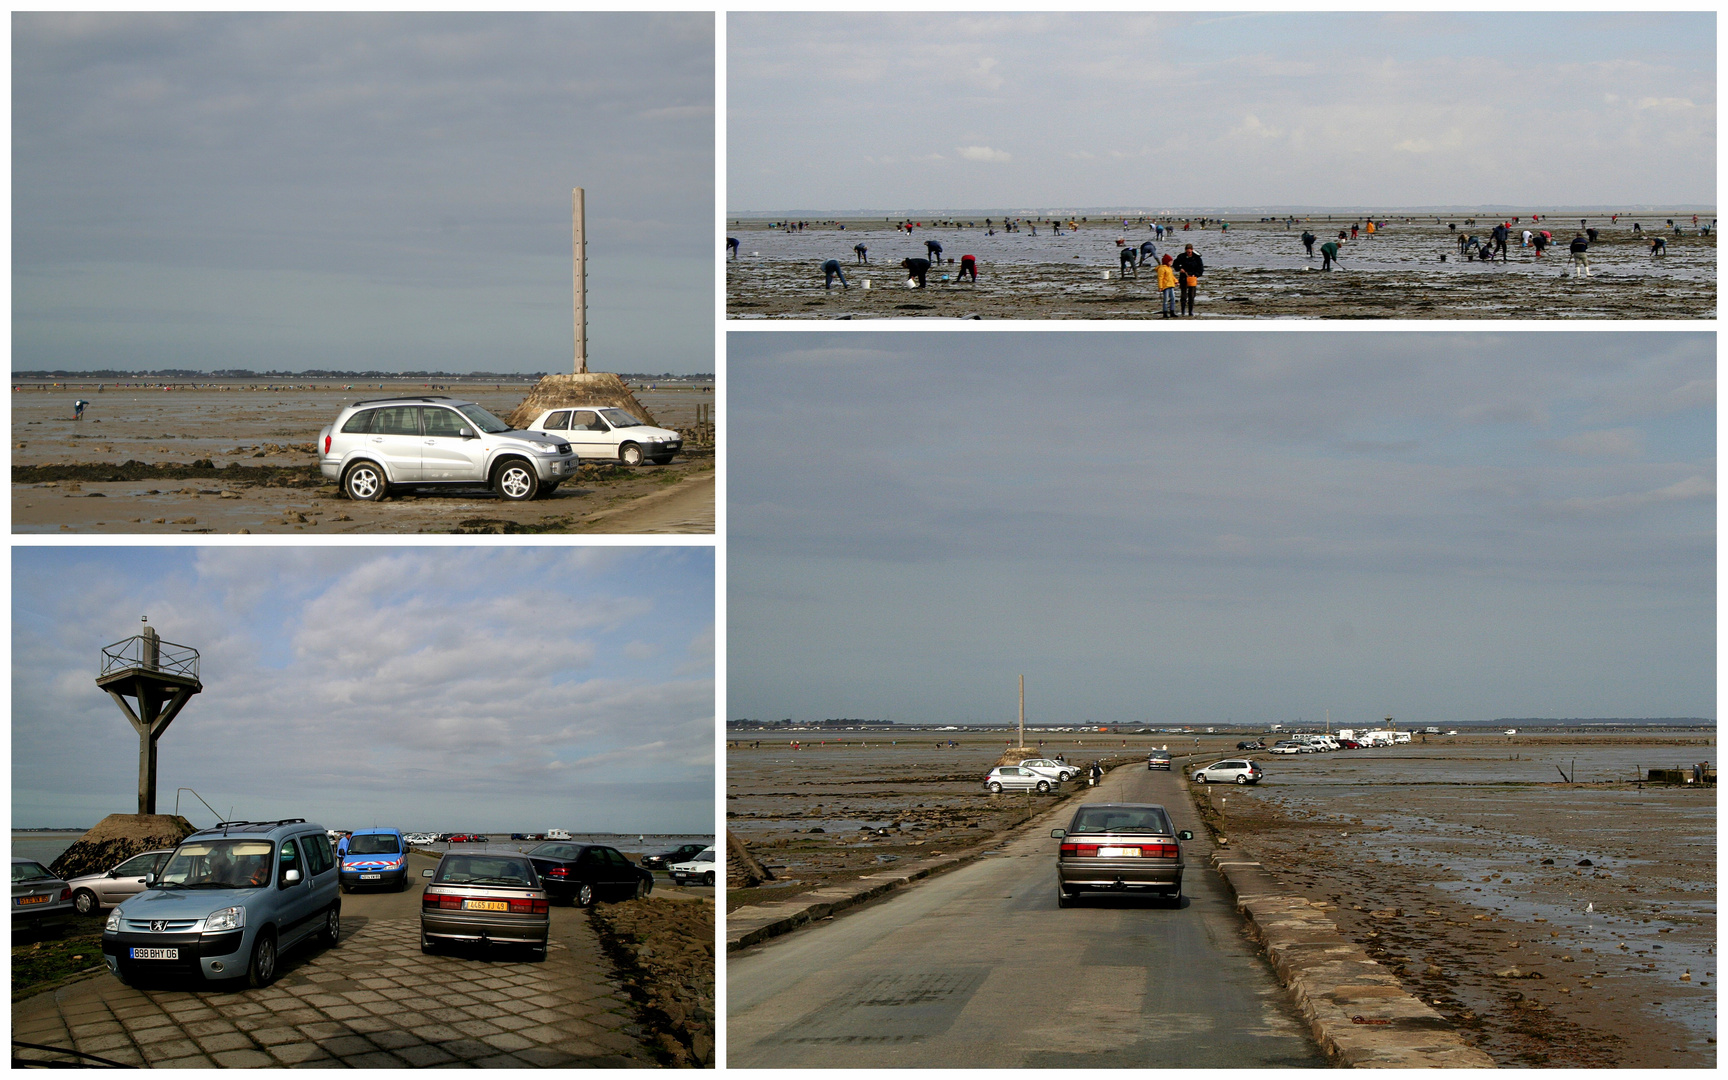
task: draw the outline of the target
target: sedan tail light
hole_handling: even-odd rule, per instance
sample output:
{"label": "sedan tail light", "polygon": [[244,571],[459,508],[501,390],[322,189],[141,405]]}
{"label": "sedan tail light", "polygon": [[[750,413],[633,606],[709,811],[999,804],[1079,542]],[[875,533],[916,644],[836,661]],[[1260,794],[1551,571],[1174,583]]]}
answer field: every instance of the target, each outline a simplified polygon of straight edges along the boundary
{"label": "sedan tail light", "polygon": [[457,895],[423,893],[422,908],[454,909],[458,910],[462,908],[463,898]]}
{"label": "sedan tail light", "polygon": [[1096,857],[1098,853],[1098,845],[1062,844],[1060,850],[1060,855],[1065,856],[1090,857]]}
{"label": "sedan tail light", "polygon": [[72,895],[72,890],[68,887],[63,890],[59,898],[60,901],[67,901],[71,899]]}
{"label": "sedan tail light", "polygon": [[513,898],[509,900],[510,909],[511,913],[544,914],[549,914],[548,901],[543,899],[519,898]]}
{"label": "sedan tail light", "polygon": [[566,867],[553,867],[547,871],[545,876],[550,877],[563,879],[569,877],[571,871]]}

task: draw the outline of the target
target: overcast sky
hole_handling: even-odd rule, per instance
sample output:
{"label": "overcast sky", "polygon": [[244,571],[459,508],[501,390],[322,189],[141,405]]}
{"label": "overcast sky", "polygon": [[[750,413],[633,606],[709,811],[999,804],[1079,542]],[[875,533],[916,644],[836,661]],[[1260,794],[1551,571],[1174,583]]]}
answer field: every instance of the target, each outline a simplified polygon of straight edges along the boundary
{"label": "overcast sky", "polygon": [[590,368],[607,371],[713,371],[714,15],[707,13],[469,15],[227,14],[17,14],[13,16],[13,369],[190,368],[566,371],[572,363],[571,188],[587,189]]}
{"label": "overcast sky", "polygon": [[730,211],[1064,207],[1195,208],[1274,206],[1390,207],[1507,204],[1539,210],[1574,205],[1714,203],[1716,186],[1716,20],[1707,12],[1671,14],[1570,13],[966,14],[731,14],[728,18],[728,207]]}
{"label": "overcast sky", "polygon": [[[14,827],[91,825],[107,812],[136,812],[137,735],[96,682],[103,647],[139,633],[143,614],[166,640],[201,650],[203,687],[159,742],[159,812],[172,813],[177,787],[192,787],[222,813],[253,819],[301,816],[335,829],[382,825],[414,830],[713,832],[714,649],[712,548],[74,547],[13,548],[12,798]],[[197,825],[211,824],[210,813],[187,794],[180,808]]]}
{"label": "overcast sky", "polygon": [[728,334],[732,446],[729,512],[728,718],[1007,722],[1015,717],[1015,675],[1026,674],[1028,721],[1286,722],[1323,716],[1347,725],[1392,715],[1408,723],[1515,717],[1715,717],[1714,333],[744,333]]}

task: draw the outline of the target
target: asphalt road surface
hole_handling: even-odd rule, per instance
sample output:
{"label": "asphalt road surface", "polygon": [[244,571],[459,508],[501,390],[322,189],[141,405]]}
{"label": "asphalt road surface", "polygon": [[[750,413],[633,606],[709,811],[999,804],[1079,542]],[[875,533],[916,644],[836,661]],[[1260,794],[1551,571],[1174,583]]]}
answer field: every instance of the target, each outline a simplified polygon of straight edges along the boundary
{"label": "asphalt road surface", "polygon": [[1065,826],[1075,804],[1046,816],[1036,828],[980,860],[873,905],[732,955],[728,964],[728,1065],[739,1067],[1225,1067],[1317,1067],[1327,1065],[1273,975],[1248,940],[1225,885],[1208,863],[1210,846],[1182,790],[1184,773],[1118,768],[1087,801],[1150,802],[1167,806],[1179,829],[1192,829],[1199,838],[1186,844],[1183,905],[1130,897],[1091,897],[1066,910],[1056,907],[1053,827]]}

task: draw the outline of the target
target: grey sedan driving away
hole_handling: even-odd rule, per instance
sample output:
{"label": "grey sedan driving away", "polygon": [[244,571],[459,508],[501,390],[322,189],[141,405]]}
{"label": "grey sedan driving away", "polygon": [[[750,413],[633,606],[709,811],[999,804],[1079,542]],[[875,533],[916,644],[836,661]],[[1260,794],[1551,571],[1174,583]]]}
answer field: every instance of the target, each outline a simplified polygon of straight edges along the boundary
{"label": "grey sedan driving away", "polygon": [[1051,836],[1062,841],[1057,860],[1058,906],[1069,907],[1079,895],[1087,892],[1146,893],[1160,896],[1179,906],[1181,899],[1181,878],[1185,866],[1179,842],[1193,839],[1192,831],[1176,831],[1164,807],[1153,804],[1085,804],[1077,810],[1067,829],[1052,829]]}

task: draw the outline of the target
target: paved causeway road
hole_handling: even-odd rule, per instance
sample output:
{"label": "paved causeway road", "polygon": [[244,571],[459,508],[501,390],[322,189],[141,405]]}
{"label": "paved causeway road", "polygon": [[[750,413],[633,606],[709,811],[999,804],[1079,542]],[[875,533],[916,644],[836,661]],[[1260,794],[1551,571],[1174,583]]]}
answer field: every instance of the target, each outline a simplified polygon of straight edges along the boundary
{"label": "paved causeway road", "polygon": [[1071,806],[977,862],[919,884],[888,900],[732,955],[728,964],[728,1065],[740,1067],[1208,1067],[1323,1066],[1327,1063],[1245,933],[1225,885],[1208,863],[1210,846],[1182,791],[1183,774],[1126,767],[1113,772],[1089,801],[1153,802],[1167,806],[1178,824],[1201,837],[1186,845],[1185,900],[1179,910],[1138,898],[1095,898],[1065,910],[1056,906],[1052,828],[1066,824]]}

